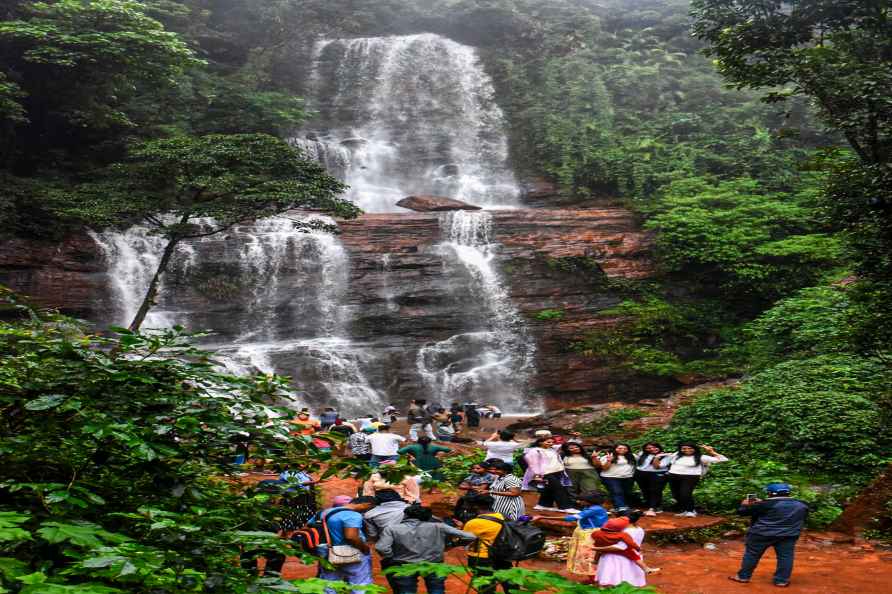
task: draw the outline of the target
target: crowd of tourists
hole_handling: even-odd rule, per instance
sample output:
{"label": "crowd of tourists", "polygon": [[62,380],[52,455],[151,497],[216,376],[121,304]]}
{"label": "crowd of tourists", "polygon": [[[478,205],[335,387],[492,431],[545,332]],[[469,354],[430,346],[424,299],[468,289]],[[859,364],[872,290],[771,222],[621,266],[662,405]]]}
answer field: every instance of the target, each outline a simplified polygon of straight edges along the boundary
{"label": "crowd of tourists", "polygon": [[[439,518],[425,502],[424,487],[443,482],[443,459],[454,451],[450,444],[469,425],[480,425],[478,405],[471,403],[446,408],[415,400],[406,412],[408,436],[397,434],[391,426],[399,412],[392,406],[378,418],[342,419],[334,408],[327,408],[316,418],[303,409],[292,422],[295,435],[368,465],[371,473],[354,492],[335,495],[324,509],[317,509],[316,481],[306,468],[285,468],[277,478],[260,483],[281,494],[282,520],[275,530],[301,544],[306,550],[330,562],[320,564],[319,577],[361,586],[373,583],[371,556],[373,548],[379,554],[382,568],[421,562],[442,562],[449,546],[466,546],[468,566],[475,576],[485,576],[538,553],[546,539],[536,524],[546,517],[576,523],[567,555],[567,569],[588,583],[609,586],[626,582],[634,586],[646,585],[646,575],[660,570],[646,565],[641,550],[644,534],[638,519],[663,513],[664,490],[668,486],[680,517],[696,517],[695,490],[710,466],[728,460],[709,446],[685,441],[669,452],[657,443],[647,443],[638,451],[624,443],[590,449],[576,432],[562,437],[542,428],[525,440],[504,429],[476,443],[485,451],[484,460],[470,466],[465,477],[454,485],[459,495],[452,509],[439,508]],[[741,505],[741,513],[755,518],[742,568],[731,580],[746,584],[764,550],[774,546],[778,557],[777,586],[789,584],[794,545],[808,508],[790,497],[789,485],[769,485],[767,502],[749,496]],[[421,578],[430,594],[445,592],[445,577],[384,573],[394,594],[415,594]],[[256,551],[243,559],[249,566],[257,556],[267,557],[266,572],[280,571],[284,560],[269,551]],[[397,480],[387,468],[406,460],[411,471]],[[539,497],[528,514],[523,493],[532,492]],[[494,582],[478,591],[489,594],[497,588]],[[344,441],[330,438],[331,432],[344,434]],[[511,584],[500,585],[507,594]]]}

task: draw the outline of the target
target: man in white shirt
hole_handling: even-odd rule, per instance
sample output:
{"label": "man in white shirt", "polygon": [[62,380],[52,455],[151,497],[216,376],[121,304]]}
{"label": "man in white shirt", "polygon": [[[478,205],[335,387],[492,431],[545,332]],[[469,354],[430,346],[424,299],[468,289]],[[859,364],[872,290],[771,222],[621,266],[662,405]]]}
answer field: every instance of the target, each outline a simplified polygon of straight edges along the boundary
{"label": "man in white shirt", "polygon": [[384,424],[379,427],[378,432],[372,434],[368,436],[368,441],[371,447],[371,457],[369,463],[371,467],[378,467],[382,461],[389,460],[397,461],[399,457],[398,451],[401,443],[405,441],[404,437],[389,432],[389,425]]}

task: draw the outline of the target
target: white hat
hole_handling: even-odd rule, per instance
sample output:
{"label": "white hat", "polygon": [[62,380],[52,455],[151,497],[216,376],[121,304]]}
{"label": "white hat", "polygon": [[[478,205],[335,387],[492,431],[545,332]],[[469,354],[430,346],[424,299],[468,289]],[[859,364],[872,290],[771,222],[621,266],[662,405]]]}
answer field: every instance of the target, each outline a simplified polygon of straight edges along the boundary
{"label": "white hat", "polygon": [[535,431],[534,436],[537,437],[548,437],[552,436],[552,432],[546,429],[543,429]]}

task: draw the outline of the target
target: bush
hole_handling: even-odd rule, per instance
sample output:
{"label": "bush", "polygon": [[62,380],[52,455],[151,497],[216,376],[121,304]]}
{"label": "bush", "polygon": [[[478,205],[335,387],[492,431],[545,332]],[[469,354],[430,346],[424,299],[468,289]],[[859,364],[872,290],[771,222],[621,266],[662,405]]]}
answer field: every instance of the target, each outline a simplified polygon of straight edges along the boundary
{"label": "bush", "polygon": [[700,397],[693,402],[680,408],[667,428],[653,432],[648,437],[671,443],[684,439],[708,443],[733,459],[774,461],[786,464],[794,471],[814,476],[822,473],[842,482],[849,483],[861,481],[870,476],[889,455],[890,438],[884,427],[889,412],[882,404],[883,394],[888,391],[890,376],[888,368],[878,361],[853,355],[837,354],[784,362],[756,374],[738,388],[719,390]]}
{"label": "bush", "polygon": [[302,555],[270,528],[283,512],[273,496],[241,486],[235,475],[242,468],[233,464],[235,445],[250,440],[254,457],[274,457],[281,463],[327,462],[331,473],[345,469],[350,463],[331,461],[309,443],[289,437],[290,410],[271,405],[289,401],[285,381],[276,377],[237,378],[215,372],[206,354],[194,349],[179,328],[143,336],[123,330],[117,339],[86,335],[76,322],[60,316],[44,316],[18,305],[0,292],[0,310],[7,317],[24,314],[21,322],[0,322],[0,451],[3,455],[3,480],[0,484],[0,590],[25,593],[78,592],[269,592],[290,586],[273,577],[261,578],[234,563],[244,551],[276,550],[289,555]]}

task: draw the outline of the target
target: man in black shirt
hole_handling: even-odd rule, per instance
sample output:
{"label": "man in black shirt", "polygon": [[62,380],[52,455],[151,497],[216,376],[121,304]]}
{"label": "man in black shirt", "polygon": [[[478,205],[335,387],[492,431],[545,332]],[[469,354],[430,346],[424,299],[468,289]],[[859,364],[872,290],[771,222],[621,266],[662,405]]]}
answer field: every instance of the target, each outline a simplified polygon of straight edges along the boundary
{"label": "man in black shirt", "polygon": [[803,502],[790,497],[791,489],[790,485],[785,483],[771,483],[764,488],[769,498],[762,500],[749,497],[742,502],[737,514],[752,516],[752,523],[747,533],[745,550],[740,570],[728,579],[741,583],[748,583],[764,552],[770,547],[774,548],[777,559],[777,564],[774,579],[775,586],[788,587],[793,566],[795,546],[808,515],[808,506]]}

